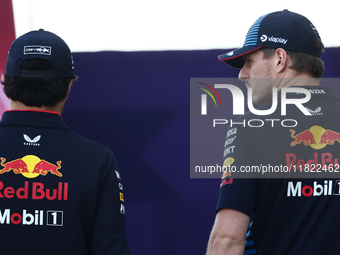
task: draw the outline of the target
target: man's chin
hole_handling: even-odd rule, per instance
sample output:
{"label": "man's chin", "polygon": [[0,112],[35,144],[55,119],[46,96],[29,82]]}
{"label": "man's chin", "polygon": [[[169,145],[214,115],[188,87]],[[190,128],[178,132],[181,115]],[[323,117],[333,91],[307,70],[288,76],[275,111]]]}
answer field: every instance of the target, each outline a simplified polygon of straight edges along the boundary
{"label": "man's chin", "polygon": [[270,104],[271,100],[266,99],[262,98],[253,98],[253,103],[257,105],[262,106]]}

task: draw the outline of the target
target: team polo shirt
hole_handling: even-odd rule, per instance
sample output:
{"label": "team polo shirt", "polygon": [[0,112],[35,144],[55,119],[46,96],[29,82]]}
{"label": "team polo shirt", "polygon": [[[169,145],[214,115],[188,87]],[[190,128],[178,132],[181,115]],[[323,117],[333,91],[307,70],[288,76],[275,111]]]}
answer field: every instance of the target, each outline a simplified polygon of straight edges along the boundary
{"label": "team polo shirt", "polygon": [[0,226],[1,254],[11,255],[24,254],[48,255],[121,254],[130,254],[125,236],[125,213],[123,189],[121,177],[112,153],[107,147],[79,136],[70,130],[63,121],[60,115],[54,112],[32,111],[8,111],[3,114],[0,125]]}
{"label": "team polo shirt", "polygon": [[[291,255],[330,254],[338,254],[338,243],[340,239],[340,233],[338,229],[340,221],[340,173],[338,178],[334,175],[330,178],[316,178],[307,175],[311,173],[306,168],[306,178],[233,178],[233,174],[223,174],[220,189],[217,211],[223,208],[231,208],[247,214],[252,220],[248,238],[250,238],[246,245],[251,245],[251,250],[246,248],[245,254],[287,254]],[[316,168],[325,166],[334,171],[340,172],[339,162],[340,154],[340,100],[330,88],[319,86],[313,87],[305,86],[311,93],[311,100],[304,105],[311,114],[310,116],[305,115],[294,105],[288,105],[286,115],[282,117],[280,106],[275,112],[268,116],[259,116],[250,113],[237,118],[237,123],[247,123],[251,119],[263,120],[263,126],[255,127],[239,124],[229,128],[233,130],[226,139],[233,142],[226,143],[224,159],[237,169],[247,166],[257,166],[278,167],[282,166]],[[288,125],[288,119],[297,121],[297,125]],[[291,93],[290,98],[301,97],[298,93]],[[269,119],[274,119],[279,121],[265,121]],[[279,107],[281,103],[280,97],[278,103]],[[228,149],[233,145],[233,150]]]}

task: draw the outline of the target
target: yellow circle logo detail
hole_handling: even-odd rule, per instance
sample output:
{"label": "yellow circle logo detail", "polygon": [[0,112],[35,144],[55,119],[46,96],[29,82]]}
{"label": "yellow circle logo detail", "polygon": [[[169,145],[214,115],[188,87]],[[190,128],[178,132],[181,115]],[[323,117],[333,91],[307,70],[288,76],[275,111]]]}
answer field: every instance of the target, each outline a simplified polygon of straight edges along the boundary
{"label": "yellow circle logo detail", "polygon": [[33,155],[28,155],[22,158],[22,160],[26,163],[28,170],[28,172],[24,172],[21,174],[27,178],[34,178],[40,175],[40,173],[33,173],[35,166],[42,160],[38,157]]}

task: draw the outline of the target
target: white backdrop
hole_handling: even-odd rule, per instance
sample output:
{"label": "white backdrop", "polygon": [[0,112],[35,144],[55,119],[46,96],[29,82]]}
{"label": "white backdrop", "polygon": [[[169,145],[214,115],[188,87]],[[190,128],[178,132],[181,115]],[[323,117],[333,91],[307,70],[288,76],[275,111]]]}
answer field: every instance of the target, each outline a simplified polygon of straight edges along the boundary
{"label": "white backdrop", "polygon": [[67,42],[73,52],[110,50],[121,51],[168,50],[225,49],[240,47],[243,43],[246,34],[249,28],[256,19],[267,13],[287,9],[301,14],[309,18],[318,30],[326,47],[333,47],[340,46],[340,38],[335,30],[338,26],[338,8],[333,0],[325,0],[316,5],[309,1],[287,0],[283,1],[263,0],[254,1],[250,0],[173,0],[169,1],[151,0],[131,0],[127,1],[105,0],[13,0],[16,35],[18,36],[32,30],[43,28],[59,35]]}

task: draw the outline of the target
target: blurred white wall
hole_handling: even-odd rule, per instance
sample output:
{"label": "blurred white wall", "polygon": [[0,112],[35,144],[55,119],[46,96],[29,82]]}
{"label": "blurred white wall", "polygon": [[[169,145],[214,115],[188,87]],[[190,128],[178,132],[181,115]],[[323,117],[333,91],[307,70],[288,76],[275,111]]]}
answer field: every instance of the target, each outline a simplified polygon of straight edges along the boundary
{"label": "blurred white wall", "polygon": [[308,1],[288,0],[284,1],[262,0],[255,1],[249,0],[240,1],[236,0],[173,0],[169,1],[149,0],[132,0],[126,1],[106,0],[13,0],[16,35],[18,36],[31,30],[43,28],[59,35],[67,42],[73,52],[110,50],[121,51],[170,50],[215,49],[228,49],[242,46],[246,34],[249,28],[256,19],[266,13],[286,9],[299,13],[309,18],[318,30],[326,47],[333,47],[340,46],[340,37],[336,33],[338,12],[333,0],[325,0],[318,4]]}

